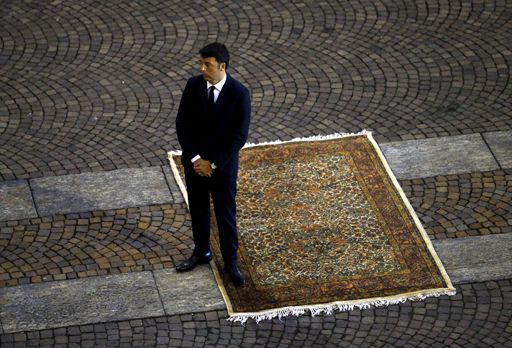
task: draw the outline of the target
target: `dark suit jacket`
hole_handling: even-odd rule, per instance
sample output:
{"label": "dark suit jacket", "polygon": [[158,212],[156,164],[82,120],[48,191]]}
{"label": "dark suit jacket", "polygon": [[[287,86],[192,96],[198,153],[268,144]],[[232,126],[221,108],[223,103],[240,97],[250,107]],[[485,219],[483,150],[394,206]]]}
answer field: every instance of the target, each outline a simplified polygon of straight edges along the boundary
{"label": "dark suit jacket", "polygon": [[178,139],[183,151],[182,162],[184,166],[192,166],[191,160],[196,154],[213,163],[221,170],[234,161],[238,162],[238,153],[247,140],[251,113],[250,96],[247,88],[227,74],[226,82],[219,95],[212,114],[208,109],[207,85],[202,75],[196,76],[189,79],[183,93],[176,120],[176,124]]}

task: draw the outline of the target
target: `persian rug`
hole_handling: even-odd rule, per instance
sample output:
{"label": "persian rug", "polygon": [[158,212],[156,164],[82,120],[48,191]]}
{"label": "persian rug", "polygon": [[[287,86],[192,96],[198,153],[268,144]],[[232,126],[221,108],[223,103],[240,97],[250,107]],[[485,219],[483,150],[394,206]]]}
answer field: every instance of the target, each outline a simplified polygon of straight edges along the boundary
{"label": "persian rug", "polygon": [[[357,134],[298,139],[287,142],[271,143],[246,146],[241,152],[237,200],[237,221],[239,233],[239,259],[241,268],[247,279],[246,287],[235,287],[222,271],[223,267],[216,224],[212,228],[212,246],[214,258],[211,264],[230,316],[229,320],[244,322],[251,317],[257,321],[289,315],[300,315],[308,311],[313,315],[331,313],[335,310],[347,310],[400,303],[409,300],[420,300],[430,296],[453,295],[455,290],[425,231],[388,165],[377,144],[368,131]],[[169,157],[177,182],[186,198],[183,174],[178,153],[170,152]]]}

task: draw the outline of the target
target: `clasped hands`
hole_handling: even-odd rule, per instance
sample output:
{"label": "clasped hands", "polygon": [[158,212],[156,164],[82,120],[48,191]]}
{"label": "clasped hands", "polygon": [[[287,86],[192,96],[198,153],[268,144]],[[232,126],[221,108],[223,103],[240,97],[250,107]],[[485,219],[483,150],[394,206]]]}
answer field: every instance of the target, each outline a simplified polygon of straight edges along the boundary
{"label": "clasped hands", "polygon": [[205,177],[211,177],[213,171],[211,163],[207,160],[206,160],[199,158],[193,164],[193,168],[196,173],[200,176]]}

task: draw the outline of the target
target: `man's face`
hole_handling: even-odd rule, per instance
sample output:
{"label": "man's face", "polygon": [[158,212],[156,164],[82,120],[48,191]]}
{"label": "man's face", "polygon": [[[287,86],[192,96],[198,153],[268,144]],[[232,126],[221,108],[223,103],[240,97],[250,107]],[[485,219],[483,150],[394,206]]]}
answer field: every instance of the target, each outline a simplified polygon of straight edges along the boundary
{"label": "man's face", "polygon": [[219,64],[215,57],[210,57],[204,58],[200,56],[199,58],[200,70],[203,75],[204,79],[208,81],[213,84],[215,84],[220,81],[224,77],[225,71],[225,62]]}

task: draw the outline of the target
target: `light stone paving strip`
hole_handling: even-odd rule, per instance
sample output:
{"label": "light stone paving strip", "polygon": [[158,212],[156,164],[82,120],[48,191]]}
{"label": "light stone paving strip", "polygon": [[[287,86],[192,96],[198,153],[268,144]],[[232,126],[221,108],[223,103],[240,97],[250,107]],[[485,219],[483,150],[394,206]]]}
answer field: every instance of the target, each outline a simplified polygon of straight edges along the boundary
{"label": "light stone paving strip", "polygon": [[451,278],[453,283],[457,284],[495,280],[508,279],[512,278],[512,234],[498,234],[496,235],[469,237],[457,239],[453,239],[437,240],[433,242],[436,251],[443,262]]}
{"label": "light stone paving strip", "polygon": [[[208,266],[202,266],[189,273],[179,275],[173,270],[165,270],[150,272],[137,272],[120,275],[92,277],[86,279],[61,281],[12,287],[0,288],[0,320],[6,333],[124,320],[136,319],[166,315],[171,315],[203,312],[226,308],[216,285],[211,270]],[[471,283],[512,278],[512,234],[481,236],[450,240],[434,241],[434,246],[454,284]]]}
{"label": "light stone paving strip", "polygon": [[25,218],[37,217],[37,212],[34,205],[28,182],[25,180],[16,180],[14,181],[0,182],[0,221],[24,219]]}
{"label": "light stone paving strip", "polygon": [[163,169],[164,174],[172,195],[174,199],[174,203],[183,203],[184,201],[183,197],[179,188],[177,184],[171,169],[169,166],[164,166]]}
{"label": "light stone paving strip", "polygon": [[119,275],[93,277],[85,279],[60,281],[11,287],[0,288],[0,322],[4,331],[8,333],[68,326],[178,314],[202,312],[226,308],[209,266],[201,266],[192,272],[178,275],[175,270],[168,270],[136,272]]}
{"label": "light stone paving strip", "polygon": [[35,202],[41,216],[45,216],[66,213],[72,213],[142,206],[172,202],[173,200],[164,176],[161,167],[149,167],[140,169],[123,169],[98,173],[87,173],[53,177],[40,178],[31,180]]}
{"label": "light stone paving strip", "polygon": [[480,134],[467,135],[396,142],[382,144],[380,146],[387,160],[395,175],[399,179],[425,178],[434,176],[487,171],[499,169],[499,167],[485,142]]}
{"label": "light stone paving strip", "polygon": [[175,269],[158,270],[153,272],[162,302],[167,315],[202,312],[225,308],[225,304],[219,291],[211,269],[208,265],[203,265],[198,267],[192,272],[178,274]]}
{"label": "light stone paving strip", "polygon": [[4,332],[17,332],[108,321],[123,320],[134,318],[160,316],[164,313],[155,282],[150,272],[137,272],[127,274],[96,277],[92,277],[85,280],[70,280],[3,288],[0,289],[0,315]]}
{"label": "light stone paving strip", "polygon": [[489,146],[491,150],[497,159],[502,168],[512,168],[512,131],[504,131],[500,132],[496,132],[484,133],[483,135]]}

